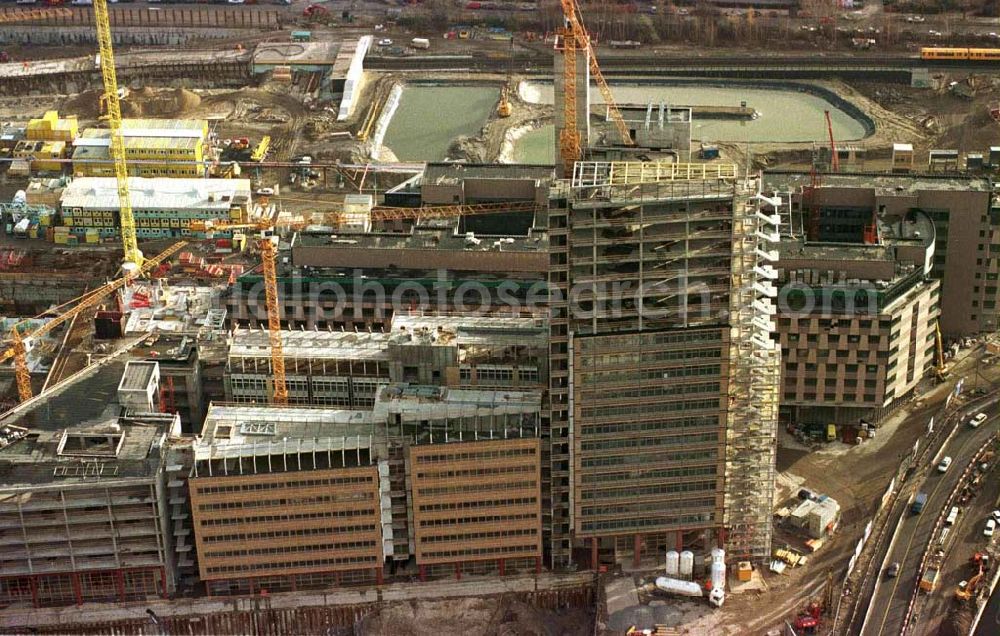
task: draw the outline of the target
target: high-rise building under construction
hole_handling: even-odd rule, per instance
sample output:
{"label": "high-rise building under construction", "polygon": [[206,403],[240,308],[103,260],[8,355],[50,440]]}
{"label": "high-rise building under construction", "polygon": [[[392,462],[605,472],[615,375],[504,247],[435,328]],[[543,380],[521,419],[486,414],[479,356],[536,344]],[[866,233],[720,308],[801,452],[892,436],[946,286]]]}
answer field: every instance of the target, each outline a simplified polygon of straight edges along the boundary
{"label": "high-rise building under construction", "polygon": [[778,216],[772,201],[760,196],[756,180],[738,178],[734,166],[615,162],[578,162],[568,189],[556,194],[549,216],[551,312],[550,371],[551,405],[551,555],[554,566],[574,562],[595,567],[604,560],[642,561],[672,549],[726,547],[732,558],[766,559],[770,549],[780,352],[772,342],[776,270]]}

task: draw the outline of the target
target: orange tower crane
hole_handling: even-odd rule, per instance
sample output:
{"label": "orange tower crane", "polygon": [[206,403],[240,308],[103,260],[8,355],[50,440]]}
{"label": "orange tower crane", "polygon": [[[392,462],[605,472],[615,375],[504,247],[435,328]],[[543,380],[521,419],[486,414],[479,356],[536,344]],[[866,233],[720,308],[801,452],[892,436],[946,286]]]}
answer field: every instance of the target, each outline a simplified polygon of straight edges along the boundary
{"label": "orange tower crane", "polygon": [[831,168],[832,172],[839,172],[839,157],[837,151],[833,133],[831,116],[829,110],[825,110],[825,114],[831,153]]}
{"label": "orange tower crane", "polygon": [[570,176],[575,162],[581,158],[582,153],[581,140],[578,128],[577,107],[577,57],[579,53],[589,53],[589,63],[590,71],[596,82],[623,143],[627,145],[635,145],[631,135],[608,85],[601,71],[591,43],[591,39],[583,23],[582,14],[576,0],[560,0],[564,19],[564,26],[557,30],[555,48],[562,52],[564,64],[563,72],[564,90],[562,107],[564,116],[563,128],[560,134],[559,144],[564,176]]}
{"label": "orange tower crane", "polygon": [[265,297],[273,377],[272,404],[288,405],[288,392],[282,341],[281,336],[281,317],[278,304],[277,275],[276,267],[278,238],[274,231],[276,223],[273,218],[263,218],[258,221],[249,223],[235,223],[204,221],[193,221],[190,226],[191,231],[205,232],[209,239],[214,231],[241,230],[250,229],[258,232],[256,243],[260,251],[265,285]]}

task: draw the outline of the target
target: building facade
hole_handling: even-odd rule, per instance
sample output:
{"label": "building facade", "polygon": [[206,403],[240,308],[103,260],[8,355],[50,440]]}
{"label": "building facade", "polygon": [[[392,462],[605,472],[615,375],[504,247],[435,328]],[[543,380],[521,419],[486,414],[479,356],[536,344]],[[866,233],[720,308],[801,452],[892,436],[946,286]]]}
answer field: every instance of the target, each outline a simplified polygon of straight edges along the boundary
{"label": "building facade", "polygon": [[665,549],[725,546],[733,556],[766,559],[770,549],[770,511],[774,474],[774,433],[777,419],[778,353],[770,343],[774,269],[760,257],[778,258],[766,241],[777,240],[775,215],[760,213],[754,185],[720,178],[671,178],[645,172],[656,166],[612,162],[578,163],[567,200],[555,203],[549,212],[551,320],[551,555],[554,566],[580,560],[594,568],[601,562],[628,558],[637,564]]}
{"label": "building facade", "polygon": [[796,229],[813,240],[863,242],[865,226],[873,226],[873,218],[886,216],[903,217],[911,211],[923,211],[934,221],[935,241],[931,276],[940,281],[941,310],[940,325],[945,338],[962,337],[995,330],[999,327],[997,309],[1000,273],[1000,209],[994,208],[992,186],[987,178],[925,175],[824,175],[818,187],[812,187],[810,175],[801,173],[768,172],[766,176],[767,185],[777,191],[792,192],[793,214],[802,214],[803,225]]}
{"label": "building facade", "polygon": [[777,323],[783,363],[782,413],[789,423],[819,425],[831,423],[856,424],[861,419],[876,423],[935,370],[936,326],[940,313],[939,281],[930,277],[936,240],[934,222],[923,212],[913,211],[902,217],[884,216],[877,219],[878,230],[870,243],[858,243],[848,234],[836,242],[808,241],[802,236],[783,235],[779,268],[782,293]]}
{"label": "building facade", "polygon": [[[208,120],[144,119],[123,119],[122,132],[130,176],[151,178],[162,177],[204,177],[206,170],[204,163],[209,146]],[[84,130],[73,142],[73,174],[78,177],[114,177],[114,167],[109,155],[110,143],[110,129],[90,128]]]}
{"label": "building facade", "polygon": [[[246,223],[256,212],[248,179],[182,179],[129,177],[129,187],[137,235],[140,239],[200,236],[204,233],[192,232],[189,227],[193,221],[208,221]],[[71,233],[82,235],[89,229],[96,229],[101,237],[118,236],[120,231],[120,213],[115,179],[109,177],[77,178],[65,187],[60,200],[60,210],[63,224],[70,227]]]}

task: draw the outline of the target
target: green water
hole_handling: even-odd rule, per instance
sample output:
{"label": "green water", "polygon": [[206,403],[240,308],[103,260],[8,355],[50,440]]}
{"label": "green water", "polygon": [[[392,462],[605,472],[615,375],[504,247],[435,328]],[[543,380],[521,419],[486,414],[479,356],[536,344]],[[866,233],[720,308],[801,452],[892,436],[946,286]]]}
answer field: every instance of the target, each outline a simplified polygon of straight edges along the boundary
{"label": "green water", "polygon": [[[620,103],[636,104],[659,103],[694,105],[740,106],[742,102],[758,111],[760,117],[751,121],[723,120],[695,120],[692,131],[693,141],[718,142],[825,142],[828,135],[824,111],[830,111],[835,138],[842,141],[862,139],[866,132],[863,124],[821,97],[797,91],[739,86],[728,88],[709,86],[665,85],[614,85],[612,91]],[[554,141],[552,128],[548,126],[524,136],[515,143],[513,155],[517,161],[552,163],[554,154]],[[551,104],[553,99],[552,83],[526,82],[519,87],[522,98],[533,103]],[[591,100],[601,102],[600,92],[592,89]]]}
{"label": "green water", "polygon": [[554,135],[554,125],[549,124],[528,132],[515,141],[513,155],[515,163],[536,164],[553,164],[555,160]]}
{"label": "green water", "polygon": [[495,86],[433,86],[407,85],[403,90],[399,106],[387,128],[383,145],[391,150],[400,161],[440,161],[447,158],[447,151],[453,140],[462,135],[476,136],[485,124],[499,98],[499,88]]}

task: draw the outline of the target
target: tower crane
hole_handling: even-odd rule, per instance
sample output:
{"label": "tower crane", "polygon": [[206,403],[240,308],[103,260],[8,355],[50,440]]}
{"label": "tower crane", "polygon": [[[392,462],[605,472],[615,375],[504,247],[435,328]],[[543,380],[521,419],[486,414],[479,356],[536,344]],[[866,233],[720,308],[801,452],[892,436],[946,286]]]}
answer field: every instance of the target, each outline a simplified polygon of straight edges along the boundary
{"label": "tower crane", "polygon": [[143,261],[143,256],[138,247],[136,228],[131,203],[122,127],[122,120],[119,90],[117,81],[107,0],[93,0],[93,10],[95,18],[100,62],[104,93],[102,99],[105,106],[110,130],[110,144],[109,153],[113,163],[119,200],[120,229],[124,248],[124,259],[123,270],[127,276],[135,276]]}
{"label": "tower crane", "polygon": [[15,375],[19,398],[22,402],[31,398],[33,394],[30,379],[30,372],[27,360],[28,345],[32,340],[36,340],[88,309],[96,306],[111,294],[128,284],[136,275],[149,272],[182,248],[187,243],[182,241],[173,245],[156,256],[145,261],[134,273],[125,275],[64,304],[56,308],[61,311],[56,317],[30,332],[22,333],[28,324],[27,320],[16,323],[10,331],[10,342],[5,350],[0,351],[0,364],[14,358]]}
{"label": "tower crane", "polygon": [[601,71],[588,33],[583,25],[582,14],[576,0],[560,0],[565,25],[557,30],[555,48],[562,52],[564,65],[563,74],[564,85],[562,106],[564,117],[559,143],[564,176],[571,175],[574,162],[580,159],[582,152],[577,116],[577,54],[582,53],[589,53],[589,68],[604,99],[610,115],[624,144],[635,145],[609,87]]}
{"label": "tower crane", "polygon": [[831,168],[832,172],[839,172],[839,160],[832,128],[831,116],[829,110],[825,110],[825,114],[831,153]]}
{"label": "tower crane", "polygon": [[241,230],[254,230],[258,232],[257,245],[260,251],[265,285],[265,296],[273,379],[272,404],[288,405],[288,393],[281,333],[281,320],[278,301],[276,263],[278,238],[275,232],[276,221],[269,217],[250,223],[238,223],[203,221],[193,221],[189,227],[192,231],[205,232],[209,239],[214,231]]}

